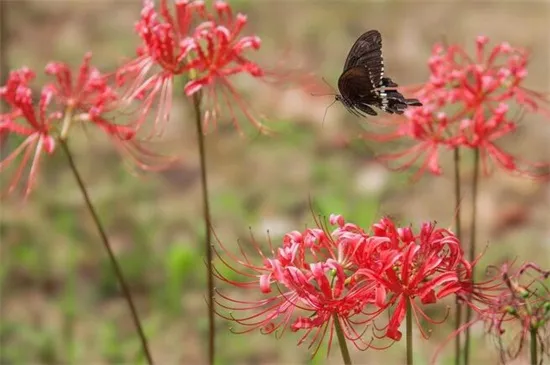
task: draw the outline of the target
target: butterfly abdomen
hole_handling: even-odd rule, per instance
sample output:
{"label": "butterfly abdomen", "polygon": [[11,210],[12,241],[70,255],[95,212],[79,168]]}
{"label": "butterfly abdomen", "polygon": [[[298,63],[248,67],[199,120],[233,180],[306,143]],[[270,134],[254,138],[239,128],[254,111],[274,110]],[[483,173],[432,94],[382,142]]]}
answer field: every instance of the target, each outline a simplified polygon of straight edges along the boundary
{"label": "butterfly abdomen", "polygon": [[385,111],[389,113],[403,114],[403,113],[408,106],[422,106],[419,100],[415,99],[408,99],[404,97],[401,93],[396,90],[388,90],[383,87],[379,90],[380,100],[380,108]]}

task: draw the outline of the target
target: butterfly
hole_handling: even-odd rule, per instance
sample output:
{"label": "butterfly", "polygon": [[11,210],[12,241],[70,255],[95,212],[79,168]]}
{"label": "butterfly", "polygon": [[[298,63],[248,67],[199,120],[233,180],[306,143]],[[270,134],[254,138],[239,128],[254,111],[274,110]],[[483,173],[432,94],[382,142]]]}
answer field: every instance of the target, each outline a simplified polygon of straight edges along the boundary
{"label": "butterfly", "polygon": [[382,40],[380,32],[376,30],[369,30],[360,36],[353,45],[347,57],[342,74],[338,81],[338,87],[340,94],[335,96],[336,100],[342,102],[346,109],[356,116],[377,115],[376,111],[372,108],[374,106],[390,114],[402,114],[408,106],[423,106],[418,99],[407,99],[395,88],[399,86],[390,77],[384,77],[384,66],[382,54]]}

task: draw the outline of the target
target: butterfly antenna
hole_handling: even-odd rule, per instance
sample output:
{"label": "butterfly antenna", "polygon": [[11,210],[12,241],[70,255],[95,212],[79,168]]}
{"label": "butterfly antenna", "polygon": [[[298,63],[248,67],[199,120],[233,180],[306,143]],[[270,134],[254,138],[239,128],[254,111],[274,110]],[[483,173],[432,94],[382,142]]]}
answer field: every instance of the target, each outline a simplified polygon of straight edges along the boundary
{"label": "butterfly antenna", "polygon": [[322,121],[322,128],[324,125],[325,117],[326,117],[328,110],[337,100],[335,99],[330,105],[326,107]]}

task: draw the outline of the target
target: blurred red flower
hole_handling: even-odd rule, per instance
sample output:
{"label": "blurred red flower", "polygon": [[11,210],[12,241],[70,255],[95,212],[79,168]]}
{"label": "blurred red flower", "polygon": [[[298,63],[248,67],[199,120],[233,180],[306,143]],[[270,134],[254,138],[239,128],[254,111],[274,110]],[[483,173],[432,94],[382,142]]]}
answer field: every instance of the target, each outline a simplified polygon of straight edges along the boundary
{"label": "blurred red flower", "polygon": [[191,96],[202,90],[200,97],[203,108],[203,122],[205,131],[211,126],[215,127],[221,116],[224,108],[236,129],[242,134],[238,121],[238,109],[251,124],[262,132],[268,132],[266,126],[256,117],[251,108],[234,85],[231,79],[235,76],[245,74],[274,85],[300,84],[302,86],[314,82],[313,78],[301,72],[288,70],[284,72],[282,67],[267,69],[250,60],[245,54],[249,50],[259,51],[261,44],[259,36],[242,34],[247,22],[246,14],[235,13],[226,1],[214,1],[211,10],[207,9],[203,1],[174,1],[175,11],[171,13],[167,0],[161,0],[157,11],[152,1],[146,0],[136,29],[142,40],[142,46],[138,48],[138,57],[121,66],[116,73],[119,84],[127,89],[123,97],[127,102],[138,100],[141,110],[140,115],[134,122],[138,129],[142,127],[153,107],[157,108],[150,136],[162,134],[170,115],[175,77],[180,76],[185,80],[184,92],[187,96]]}
{"label": "blurred red flower", "polygon": [[137,58],[129,60],[118,69],[116,73],[118,85],[124,85],[126,89],[123,99],[130,101],[137,99],[141,101],[140,107],[141,111],[138,117],[134,122],[137,129],[141,127],[154,104],[158,110],[154,121],[153,132],[161,133],[170,116],[174,78],[178,75],[184,75],[193,67],[193,63],[188,58],[189,52],[194,45],[191,28],[192,23],[196,16],[203,19],[205,12],[203,1],[175,1],[175,19],[172,15],[168,6],[167,0],[160,0],[159,14],[156,9],[153,1],[145,0],[140,19],[136,24],[135,28],[143,43],[137,50]]}
{"label": "blurred red flower", "polygon": [[518,120],[509,111],[511,105],[516,105],[530,112],[540,113],[550,116],[548,95],[532,91],[523,86],[529,57],[527,51],[519,48],[514,48],[507,43],[498,44],[491,49],[487,49],[488,37],[479,36],[476,40],[476,51],[474,57],[470,57],[461,46],[455,44],[446,46],[441,44],[435,45],[428,63],[431,78],[424,85],[408,90],[423,103],[423,107],[406,111],[404,118],[390,118],[379,122],[393,130],[387,133],[366,133],[364,137],[384,142],[395,140],[413,141],[413,146],[400,152],[379,156],[382,161],[402,161],[396,169],[401,170],[410,168],[420,159],[425,159],[414,178],[427,171],[437,175],[442,173],[439,161],[439,154],[442,149],[466,148],[479,150],[484,174],[490,174],[490,165],[495,165],[509,172],[535,177],[549,175],[544,169],[549,163],[531,163],[504,150],[496,144],[502,138],[516,132]]}
{"label": "blurred red flower", "polygon": [[117,139],[124,140],[132,139],[135,135],[135,130],[131,126],[116,124],[113,119],[108,120],[107,114],[116,110],[119,106],[117,93],[108,83],[107,77],[101,74],[98,69],[90,65],[92,54],[89,52],[85,54],[83,62],[75,76],[69,65],[61,62],[50,62],[45,69],[46,73],[56,78],[56,83],[48,84],[53,92],[58,105],[64,110],[69,110],[74,120],[92,122],[109,135]]}
{"label": "blurred red flower", "polygon": [[[25,184],[24,197],[28,196],[35,184],[41,158],[44,153],[51,154],[55,151],[55,140],[51,133],[54,122],[60,120],[62,113],[58,111],[48,113],[48,108],[53,100],[54,92],[51,87],[43,87],[37,107],[33,104],[32,91],[29,84],[35,77],[35,73],[26,67],[11,72],[5,85],[0,88],[0,96],[12,110],[0,115],[0,133],[8,136],[13,135],[22,137],[23,141],[12,151],[0,161],[0,172],[4,172],[13,165],[18,156],[22,155],[21,160],[16,167],[10,182],[7,187],[6,193],[11,193],[20,181],[28,165],[28,173]],[[7,143],[9,137],[2,142]]]}
{"label": "blurred red flower", "polygon": [[87,53],[77,73],[73,73],[67,64],[59,62],[50,62],[45,69],[46,73],[55,77],[56,81],[42,87],[37,105],[34,103],[31,86],[36,74],[27,67],[11,72],[5,85],[0,88],[0,96],[10,108],[4,113],[0,114],[0,141],[3,145],[11,142],[11,136],[25,139],[0,162],[0,171],[3,172],[11,168],[18,156],[22,155],[20,163],[14,169],[13,176],[7,188],[7,193],[12,192],[22,177],[26,167],[30,164],[24,195],[28,195],[34,186],[42,153],[53,154],[57,138],[66,139],[71,126],[77,123],[92,124],[97,126],[108,135],[116,148],[125,156],[130,158],[134,164],[143,169],[159,169],[171,165],[174,160],[148,150],[142,143],[135,138],[136,132],[133,126],[116,123],[116,120],[122,116],[120,112],[120,99],[114,89],[109,85],[107,76],[103,75],[95,68],[90,65],[91,53]]}
{"label": "blurred red flower", "polygon": [[[146,148],[144,142],[137,138],[135,125],[131,123],[119,124],[120,119],[131,119],[133,114],[124,115],[122,102],[118,92],[110,82],[109,75],[102,74],[99,70],[90,64],[92,54],[89,52],[85,54],[83,62],[79,68],[77,73],[73,73],[70,66],[61,62],[50,62],[45,68],[46,73],[55,77],[56,81],[47,86],[52,90],[58,106],[64,112],[65,118],[70,118],[70,123],[64,123],[63,128],[67,128],[75,123],[80,122],[85,125],[90,122],[97,126],[109,136],[114,147],[126,158],[131,161],[131,166],[136,166],[144,170],[158,170],[171,166],[175,159],[167,156],[163,156]],[[64,137],[69,130],[63,130],[59,133]]]}
{"label": "blurred red flower", "polygon": [[265,74],[263,69],[256,63],[244,57],[245,50],[259,50],[261,43],[260,38],[256,36],[241,36],[241,33],[247,22],[247,17],[240,13],[234,15],[229,4],[217,0],[214,4],[215,14],[208,14],[209,20],[199,25],[196,29],[193,36],[192,58],[194,64],[193,71],[196,75],[185,85],[185,92],[189,97],[200,90],[204,91],[202,95],[207,105],[204,123],[206,128],[211,122],[215,126],[220,113],[220,95],[229,110],[235,129],[240,130],[232,103],[234,102],[252,124],[261,131],[265,128],[253,114],[248,106],[231,83],[230,77],[242,73],[248,74],[256,78],[262,78]]}
{"label": "blurred red flower", "polygon": [[186,96],[190,96],[201,90],[205,91],[202,95],[207,106],[204,117],[205,128],[219,118],[221,102],[226,104],[234,124],[238,128],[232,99],[251,123],[262,129],[261,123],[254,117],[249,108],[230,81],[230,76],[242,73],[246,73],[256,78],[264,75],[259,65],[245,58],[244,53],[247,49],[259,50],[261,40],[256,36],[240,36],[247,21],[246,16],[240,13],[234,16],[230,5],[222,1],[213,2],[213,11],[208,11],[202,1],[176,1],[174,16],[170,11],[166,0],[161,0],[158,14],[152,1],[145,1],[140,21],[135,26],[144,44],[138,50],[138,57],[119,68],[117,75],[119,83],[127,87],[124,98],[128,100],[140,99],[141,115],[135,122],[137,127],[141,127],[152,107],[156,104],[157,110],[153,127],[153,133],[161,134],[170,114],[172,99],[174,77],[181,75],[189,79],[184,88]]}
{"label": "blurred red flower", "polygon": [[434,353],[433,362],[435,362],[440,352],[446,343],[467,328],[477,323],[484,323],[486,332],[494,339],[503,363],[518,357],[527,342],[532,341],[531,332],[536,331],[535,339],[538,343],[541,353],[540,359],[543,360],[543,356],[550,356],[547,345],[548,333],[550,329],[550,290],[548,286],[548,280],[550,276],[550,270],[543,270],[536,263],[528,262],[515,269],[511,263],[505,263],[498,267],[490,266],[488,271],[489,277],[484,283],[473,283],[471,287],[465,290],[472,296],[465,295],[461,297],[476,313],[475,318],[461,326],[458,330],[453,332],[445,342],[440,345],[438,350]]}
{"label": "blurred red flower", "polygon": [[[550,276],[550,270],[542,270],[537,264],[529,262],[516,269],[507,264],[502,265],[499,271],[499,277],[501,284],[500,294],[494,301],[487,303],[486,307],[479,313],[479,319],[485,323],[487,332],[495,337],[502,360],[506,361],[517,358],[526,344],[533,340],[539,342],[538,347],[541,351],[540,360],[542,364],[544,356],[550,357],[550,353],[547,347],[548,331],[550,327],[550,290],[548,286],[548,280]],[[530,336],[533,330],[536,334],[535,339]]]}

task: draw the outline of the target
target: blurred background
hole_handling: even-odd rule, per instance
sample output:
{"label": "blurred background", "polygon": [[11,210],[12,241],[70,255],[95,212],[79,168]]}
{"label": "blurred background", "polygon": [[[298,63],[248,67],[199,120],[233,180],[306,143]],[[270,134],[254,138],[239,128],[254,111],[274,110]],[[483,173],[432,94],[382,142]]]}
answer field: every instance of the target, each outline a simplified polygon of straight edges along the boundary
{"label": "blurred background", "polygon": [[[323,115],[333,97],[314,97],[299,91],[274,92],[246,77],[238,80],[238,85],[255,109],[269,116],[278,133],[275,137],[241,138],[228,123],[208,135],[207,148],[213,223],[217,236],[231,250],[239,239],[247,241],[250,226],[261,243],[267,229],[275,243],[286,232],[314,224],[308,200],[311,196],[318,214],[342,213],[348,220],[366,226],[388,213],[404,225],[435,219],[440,226],[451,227],[454,215],[450,153],[442,152],[445,174],[441,177],[426,176],[412,185],[408,173],[392,173],[373,160],[373,150],[379,148],[356,138],[370,121],[354,118],[338,103],[329,109],[323,124]],[[17,195],[1,199],[1,283],[0,364],[125,364],[144,363],[131,319],[106,255],[62,153],[58,153],[43,163],[37,187],[25,205]],[[79,167],[111,239],[137,304],[157,364],[205,364],[206,313],[205,308],[205,268],[203,263],[199,171],[195,129],[180,88],[176,90],[167,147],[185,158],[182,165],[169,171],[137,177],[129,173],[114,148],[99,132],[77,133],[71,142]],[[292,1],[242,0],[230,2],[235,10],[249,14],[247,33],[262,37],[262,50],[252,57],[273,66],[288,49],[297,65],[305,65],[336,87],[346,55],[356,38],[368,29],[379,29],[383,36],[386,73],[401,85],[422,83],[428,77],[427,62],[434,41],[461,42],[471,52],[476,35],[487,35],[493,43],[504,41],[533,50],[526,86],[538,90],[549,90],[550,7],[547,2],[401,1]],[[38,73],[37,87],[45,78],[42,71],[49,60],[60,60],[78,67],[85,51],[93,51],[93,63],[105,72],[114,71],[124,57],[132,57],[139,40],[132,30],[141,10],[141,1],[19,0],[4,2],[2,53],[10,69],[26,65]],[[479,247],[489,245],[483,262],[496,264],[508,259],[533,260],[546,267],[550,264],[550,185],[497,173],[482,182],[479,195]],[[227,330],[231,324],[218,320],[218,364],[314,364],[339,363],[336,345],[327,360],[322,353],[311,361],[306,346],[295,349],[298,336],[289,332],[279,340],[259,333],[236,335]],[[505,141],[505,149],[537,161],[549,156],[550,120],[527,114],[515,139]],[[378,364],[403,362],[404,340],[383,352],[352,353],[356,363]],[[429,341],[418,340],[415,355],[419,364],[427,363],[435,349],[453,328],[450,322],[435,329]],[[483,336],[483,327],[475,327],[474,362],[497,363],[492,340]],[[465,189],[464,224],[469,225],[470,191]],[[444,315],[445,305],[436,305],[428,312],[438,319]],[[451,364],[451,344],[439,359],[439,364]],[[465,183],[472,176],[466,162]]]}

